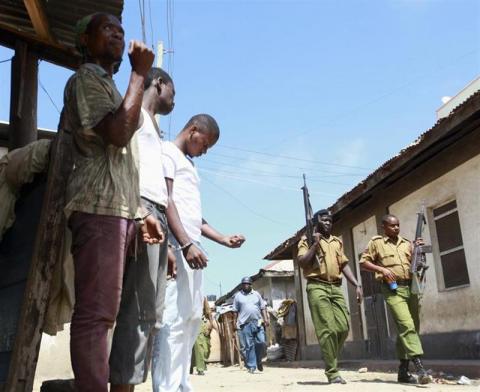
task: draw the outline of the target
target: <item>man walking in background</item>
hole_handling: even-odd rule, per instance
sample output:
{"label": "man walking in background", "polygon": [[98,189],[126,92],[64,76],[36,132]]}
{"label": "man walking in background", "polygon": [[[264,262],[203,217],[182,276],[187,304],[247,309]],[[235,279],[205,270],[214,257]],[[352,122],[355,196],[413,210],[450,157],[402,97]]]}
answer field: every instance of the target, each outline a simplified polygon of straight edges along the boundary
{"label": "man walking in background", "polygon": [[265,351],[265,327],[268,327],[268,318],[266,310],[265,302],[257,291],[252,289],[252,281],[250,277],[244,277],[241,281],[241,290],[234,296],[233,306],[237,313],[236,322],[240,343],[240,349],[248,371],[250,373],[254,373],[256,369],[263,371],[262,357]]}

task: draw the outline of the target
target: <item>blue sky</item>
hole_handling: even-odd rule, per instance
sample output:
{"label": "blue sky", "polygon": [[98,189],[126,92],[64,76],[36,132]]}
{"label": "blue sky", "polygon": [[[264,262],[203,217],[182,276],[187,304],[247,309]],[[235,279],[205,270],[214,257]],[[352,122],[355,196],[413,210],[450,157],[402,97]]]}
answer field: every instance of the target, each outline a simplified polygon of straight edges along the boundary
{"label": "blue sky", "polygon": [[[211,262],[205,273],[205,293],[218,295],[221,281],[223,294],[235,285],[243,275],[255,274],[266,262],[261,258],[303,225],[302,173],[306,173],[314,210],[327,207],[369,173],[435,124],[435,110],[441,106],[441,97],[454,95],[480,73],[480,3],[475,0],[408,0],[330,1],[272,0],[174,1],[168,14],[166,1],[146,0],[146,36],[148,45],[161,39],[174,54],[164,54],[164,66],[173,76],[176,86],[176,106],[172,115],[161,120],[161,126],[172,139],[194,113],[208,113],[216,117],[221,129],[221,137],[217,145],[197,162],[201,177],[204,217],[217,229],[226,233],[242,233],[248,238],[242,249],[230,250],[204,240]],[[63,88],[71,72],[42,62],[40,66],[40,80],[57,106],[61,109]],[[125,0],[123,19],[127,39],[142,38],[138,0]],[[38,126],[55,129],[58,122],[58,112],[40,87]],[[8,120],[10,64],[4,62],[0,67],[0,120]],[[121,92],[125,92],[130,70],[127,57],[115,78]],[[0,60],[10,58],[12,51],[0,47]]]}

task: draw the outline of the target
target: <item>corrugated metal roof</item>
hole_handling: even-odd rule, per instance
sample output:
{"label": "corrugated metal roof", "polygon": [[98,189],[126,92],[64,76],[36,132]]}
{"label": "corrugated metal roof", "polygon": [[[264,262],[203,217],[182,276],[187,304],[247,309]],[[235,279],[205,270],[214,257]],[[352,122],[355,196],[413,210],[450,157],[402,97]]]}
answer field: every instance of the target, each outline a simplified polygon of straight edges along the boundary
{"label": "corrugated metal roof", "polygon": [[13,38],[7,37],[8,33],[33,43],[35,48],[43,58],[56,64],[72,68],[79,62],[80,58],[74,47],[74,30],[77,20],[86,15],[97,12],[106,12],[121,18],[124,0],[77,0],[73,1],[59,0],[38,0],[45,11],[53,38],[56,42],[48,42],[38,36],[31,21],[23,0],[0,0],[0,27],[1,31],[0,44],[12,47]]}
{"label": "corrugated metal roof", "polygon": [[[419,136],[416,140],[393,157],[384,163],[353,188],[341,196],[329,209],[332,213],[333,217],[349,206],[359,201],[366,193],[371,192],[374,188],[405,166],[408,162],[422,154],[425,150],[448,134],[453,130],[462,122],[480,112],[480,91],[471,96],[453,110],[449,116],[441,119],[431,128]],[[304,226],[263,258],[270,260],[287,259],[292,257],[292,247],[298,242],[305,231]]]}

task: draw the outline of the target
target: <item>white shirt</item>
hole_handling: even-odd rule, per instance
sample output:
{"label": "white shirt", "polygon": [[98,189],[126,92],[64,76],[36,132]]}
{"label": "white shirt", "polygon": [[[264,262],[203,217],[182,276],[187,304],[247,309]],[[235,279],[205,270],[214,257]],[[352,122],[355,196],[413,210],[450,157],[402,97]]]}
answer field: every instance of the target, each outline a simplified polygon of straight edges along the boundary
{"label": "white shirt", "polygon": [[201,234],[202,218],[200,191],[200,179],[193,163],[173,142],[163,142],[163,168],[165,177],[173,180],[173,193],[172,197],[177,209],[181,223],[190,239],[196,241],[200,241]]}
{"label": "white shirt", "polygon": [[162,141],[148,112],[142,108],[143,120],[143,125],[134,133],[137,140],[139,152],[139,173],[140,195],[156,203],[166,207],[168,200],[168,194],[166,184],[164,177],[163,166]]}

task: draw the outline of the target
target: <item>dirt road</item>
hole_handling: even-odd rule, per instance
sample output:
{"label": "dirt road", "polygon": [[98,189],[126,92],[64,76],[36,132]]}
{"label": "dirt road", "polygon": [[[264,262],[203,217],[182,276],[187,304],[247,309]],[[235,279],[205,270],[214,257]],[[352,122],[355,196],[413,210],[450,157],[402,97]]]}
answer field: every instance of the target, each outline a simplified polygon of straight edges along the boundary
{"label": "dirt road", "polygon": [[[293,391],[306,392],[318,391],[355,392],[371,391],[376,392],[413,392],[419,389],[424,389],[434,392],[480,392],[480,380],[473,380],[472,386],[438,384],[434,383],[426,386],[405,385],[396,383],[396,373],[374,372],[359,373],[358,371],[346,370],[342,371],[343,377],[349,382],[345,385],[328,385],[322,369],[308,368],[296,368],[274,367],[266,365],[263,373],[250,374],[238,367],[225,367],[215,364],[211,364],[205,376],[191,375],[192,383],[196,392],[289,392]],[[145,384],[140,385],[135,388],[136,392],[152,392],[150,377]],[[33,392],[38,392],[40,388],[40,380],[37,381]]]}
{"label": "dirt road", "polygon": [[[331,391],[354,392],[367,391],[382,392],[405,391],[414,391],[421,387],[409,385],[401,385],[396,382],[396,374],[390,373],[379,373],[375,372],[359,373],[355,371],[343,371],[342,375],[348,381],[348,385],[328,385],[322,369],[296,368],[279,368],[266,366],[263,373],[248,374],[245,370],[241,370],[238,366],[224,368],[219,365],[211,365],[205,376],[192,376],[192,382],[196,392],[282,392],[299,391],[303,392],[318,391],[326,392]],[[479,382],[475,379],[474,386],[431,384],[424,388],[430,391],[437,391],[454,392],[458,391],[467,392],[480,392]],[[139,392],[150,392],[152,387],[148,384],[135,390]]]}

